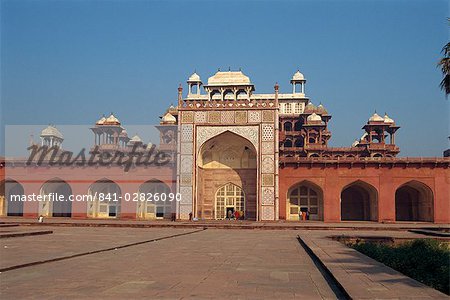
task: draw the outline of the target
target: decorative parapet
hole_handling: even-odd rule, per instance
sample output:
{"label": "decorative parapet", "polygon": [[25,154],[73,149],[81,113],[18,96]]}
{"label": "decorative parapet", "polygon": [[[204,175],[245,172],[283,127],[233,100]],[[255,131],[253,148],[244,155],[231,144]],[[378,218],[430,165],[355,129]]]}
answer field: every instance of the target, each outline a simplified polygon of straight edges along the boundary
{"label": "decorative parapet", "polygon": [[339,157],[335,158],[321,157],[284,157],[280,156],[280,166],[282,167],[292,165],[298,166],[303,165],[311,166],[314,165],[349,165],[351,166],[356,165],[376,165],[380,166],[382,165],[390,167],[398,166],[401,167],[420,167],[424,166],[445,168],[449,168],[450,164],[450,158],[444,157],[445,158],[437,157],[365,157]]}
{"label": "decorative parapet", "polygon": [[179,107],[180,110],[187,109],[187,110],[204,109],[225,109],[229,108],[236,109],[257,109],[272,108],[272,109],[276,107],[274,99],[252,99],[254,100],[241,99],[229,101],[219,100],[197,100],[183,99],[181,107]]}

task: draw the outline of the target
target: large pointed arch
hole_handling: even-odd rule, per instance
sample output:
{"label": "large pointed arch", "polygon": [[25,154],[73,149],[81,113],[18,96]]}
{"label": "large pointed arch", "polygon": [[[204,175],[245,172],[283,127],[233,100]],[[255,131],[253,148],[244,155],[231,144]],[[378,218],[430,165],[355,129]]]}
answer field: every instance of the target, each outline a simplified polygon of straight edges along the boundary
{"label": "large pointed arch", "polygon": [[[230,130],[226,130],[205,141],[200,148],[196,162],[196,194],[194,206],[194,216],[200,218],[208,219],[223,218],[222,214],[217,215],[215,202],[216,198],[215,192],[222,186],[229,183],[239,186],[245,192],[245,209],[242,213],[246,219],[256,220],[257,214],[257,171],[258,163],[256,149],[251,141],[241,135]],[[262,163],[265,167],[273,169],[273,160],[268,159]]]}
{"label": "large pointed arch", "polygon": [[313,182],[308,180],[304,180],[293,185],[288,189],[287,196],[287,213],[288,219],[293,220],[297,220],[301,219],[301,212],[308,212],[310,220],[323,220],[323,191],[321,187]]}
{"label": "large pointed arch", "polygon": [[72,203],[71,199],[69,199],[72,194],[72,189],[70,185],[65,181],[59,177],[55,177],[47,181],[41,186],[40,190],[40,194],[44,197],[44,201],[40,202],[39,211],[39,215],[45,216],[56,217],[72,217]]}
{"label": "large pointed arch", "polygon": [[230,218],[234,217],[235,212],[239,212],[239,215],[242,216],[245,214],[245,194],[242,188],[234,183],[228,182],[217,189],[215,196],[215,219],[223,219]]}
{"label": "large pointed arch", "polygon": [[175,211],[175,201],[170,201],[169,195],[171,191],[170,187],[165,183],[157,179],[153,178],[143,183],[139,187],[139,192],[140,198],[139,198],[137,210],[138,218],[143,219],[169,219]]}
{"label": "large pointed arch", "polygon": [[2,209],[2,214],[9,216],[23,216],[24,210],[24,202],[22,198],[24,195],[24,189],[22,185],[17,181],[13,179],[9,178],[2,182],[1,187],[0,194]]}
{"label": "large pointed arch", "polygon": [[[198,153],[197,164],[199,166],[205,166],[205,164],[213,160],[214,160],[213,153],[215,151],[217,155],[218,147],[223,147],[223,140],[229,140],[229,143],[226,145],[227,149],[219,149],[220,151],[225,150],[220,153],[219,157],[215,156],[217,161],[222,161],[222,164],[226,166],[233,167],[231,163],[231,159],[228,159],[229,163],[227,163],[227,157],[231,158],[231,156],[239,157],[239,160],[236,160],[236,163],[243,165],[242,160],[249,159],[249,156],[254,157],[254,165],[249,167],[252,168],[256,168],[256,149],[252,143],[247,139],[236,133],[227,130],[209,139],[202,144]],[[241,149],[233,149],[232,144],[236,141],[242,145]],[[248,168],[248,162],[247,165],[245,168]]]}
{"label": "large pointed arch", "polygon": [[411,180],[398,187],[395,193],[395,207],[396,221],[409,221],[434,222],[434,197],[432,189],[424,183],[416,180]]}
{"label": "large pointed arch", "polygon": [[89,201],[87,208],[87,213],[89,217],[96,218],[117,218],[120,216],[121,204],[121,200],[122,194],[120,186],[115,182],[107,178],[103,178],[91,184],[88,190],[88,193],[92,199],[92,201]]}
{"label": "large pointed arch", "polygon": [[378,221],[378,192],[376,188],[367,182],[361,180],[357,180],[344,187],[341,192],[341,221]]}

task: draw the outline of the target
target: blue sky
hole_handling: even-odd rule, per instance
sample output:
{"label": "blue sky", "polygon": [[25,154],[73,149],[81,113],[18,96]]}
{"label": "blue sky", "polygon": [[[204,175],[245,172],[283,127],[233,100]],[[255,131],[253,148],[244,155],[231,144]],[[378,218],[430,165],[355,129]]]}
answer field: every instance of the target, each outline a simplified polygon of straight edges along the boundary
{"label": "blue sky", "polygon": [[204,81],[218,69],[241,68],[251,79],[260,93],[272,92],[274,83],[279,81],[281,92],[290,92],[289,78],[299,67],[307,79],[306,93],[316,105],[321,101],[331,114],[332,146],[348,146],[363,133],[361,128],[375,109],[382,115],[386,111],[402,128],[398,131],[396,140],[402,151],[401,156],[442,156],[442,151],[448,147],[449,123],[449,104],[438,85],[442,77],[436,64],[440,57],[440,50],[448,40],[448,1],[141,1],[1,1],[1,124],[92,124],[104,113],[114,112],[124,124],[155,124],[168,105],[176,102],[178,84],[183,83],[195,69]]}

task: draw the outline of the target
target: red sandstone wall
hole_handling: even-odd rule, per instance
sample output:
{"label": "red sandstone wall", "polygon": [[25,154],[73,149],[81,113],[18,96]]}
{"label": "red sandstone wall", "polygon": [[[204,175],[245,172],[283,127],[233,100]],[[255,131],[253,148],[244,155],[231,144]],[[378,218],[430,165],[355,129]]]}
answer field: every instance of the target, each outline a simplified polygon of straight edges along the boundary
{"label": "red sandstone wall", "polygon": [[[74,167],[19,167],[8,167],[6,171],[5,178],[9,180],[14,180],[23,185],[25,195],[29,195],[33,193],[40,194],[41,188],[46,181],[58,178],[65,181],[70,185],[73,195],[88,195],[89,187],[95,182],[102,179],[108,179],[118,184],[121,190],[122,196],[126,193],[137,193],[141,184],[147,181],[156,179],[162,181],[170,187],[175,194],[176,178],[175,172],[172,168],[164,167],[134,168],[125,173],[121,167],[92,167],[88,168]],[[121,200],[121,219],[136,219],[137,207],[137,202]],[[87,218],[87,202],[80,202],[74,201],[72,204],[72,218]],[[24,217],[34,218],[38,216],[38,202],[27,202],[24,203]]]}
{"label": "red sandstone wall", "polygon": [[432,190],[434,197],[434,223],[450,223],[450,173],[448,169],[444,168],[436,168],[423,166],[419,168],[394,166],[393,168],[371,166],[369,165],[364,167],[330,166],[324,167],[318,164],[310,167],[304,166],[296,168],[294,167],[288,167],[280,168],[279,176],[280,204],[280,219],[286,219],[286,213],[287,195],[289,188],[305,180],[307,180],[317,185],[323,190],[324,200],[324,222],[340,222],[340,196],[343,189],[350,184],[358,180],[363,181],[373,186],[378,191],[378,221],[383,222],[395,222],[395,193],[398,188],[409,181],[416,180],[426,185]]}
{"label": "red sandstone wall", "polygon": [[[327,166],[325,169],[318,164],[311,167],[290,167],[280,168],[280,179],[279,183],[280,191],[280,219],[286,219],[286,205],[288,189],[298,183],[307,180],[322,188],[324,201],[324,222],[340,222],[340,194],[345,187],[355,181],[360,180],[372,185],[378,191],[378,221],[383,222],[395,222],[395,192],[402,185],[412,180],[420,181],[431,189],[434,197],[434,223],[450,223],[450,173],[448,169],[428,167],[395,167],[391,168],[370,166],[362,167]],[[133,169],[126,173],[121,169],[116,167],[106,168],[79,168],[16,167],[8,168],[5,175],[5,168],[0,168],[0,180],[7,179],[14,179],[23,185],[25,194],[39,193],[42,186],[47,180],[58,178],[65,180],[70,184],[73,194],[87,194],[91,184],[100,179],[107,178],[117,183],[120,187],[123,194],[127,192],[132,193],[137,192],[143,182],[156,178],[166,183],[175,193],[174,170],[167,168],[143,168]],[[136,202],[122,202],[122,211],[121,218],[136,219]],[[240,186],[246,186],[239,182],[240,178],[250,180],[246,184],[252,186],[257,184],[250,182],[257,176],[253,173],[232,178],[228,175],[221,175],[224,180],[223,184],[231,181]],[[87,209],[86,202],[72,202],[73,218],[85,218]],[[25,202],[24,207],[24,216],[35,218],[38,213],[38,202]],[[243,189],[250,203],[249,209],[256,212],[256,197],[255,192]],[[209,187],[209,194],[201,194],[203,198],[213,199],[217,187]]]}

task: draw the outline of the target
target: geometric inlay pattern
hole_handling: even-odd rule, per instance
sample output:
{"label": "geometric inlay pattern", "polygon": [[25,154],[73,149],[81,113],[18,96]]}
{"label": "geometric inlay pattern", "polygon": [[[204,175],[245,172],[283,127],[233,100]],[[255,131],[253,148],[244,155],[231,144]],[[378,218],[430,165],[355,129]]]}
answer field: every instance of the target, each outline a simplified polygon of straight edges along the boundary
{"label": "geometric inlay pattern", "polygon": [[208,140],[224,132],[229,131],[238,135],[245,138],[250,141],[258,152],[258,126],[216,126],[212,127],[204,126],[197,126],[197,147],[196,151],[198,152],[199,148]]}
{"label": "geometric inlay pattern", "polygon": [[257,123],[261,122],[261,113],[260,111],[256,111],[252,110],[248,112],[248,120],[249,124],[250,122],[254,123],[257,122]]}
{"label": "geometric inlay pattern", "polygon": [[274,122],[274,112],[270,110],[264,110],[263,113],[263,120],[261,121],[266,122]]}
{"label": "geometric inlay pattern", "polygon": [[192,186],[192,174],[181,174],[180,177],[180,185],[183,186]]}
{"label": "geometric inlay pattern", "polygon": [[220,114],[221,116],[220,111],[210,111],[208,114],[208,123],[220,123],[221,119]]}
{"label": "geometric inlay pattern", "polygon": [[221,123],[227,124],[234,123],[234,111],[222,111],[221,114]]}
{"label": "geometric inlay pattern", "polygon": [[273,125],[265,124],[267,125],[263,125],[262,130],[262,141],[273,141],[274,139],[274,129]]}
{"label": "geometric inlay pattern", "polygon": [[274,162],[273,155],[263,155],[262,158],[262,173],[273,173],[274,171]]}
{"label": "geometric inlay pattern", "polygon": [[262,174],[262,186],[274,186],[274,174]]}
{"label": "geometric inlay pattern", "polygon": [[193,143],[191,142],[189,143],[181,143],[181,154],[193,154]]}
{"label": "geometric inlay pattern", "polygon": [[264,187],[262,190],[262,204],[265,205],[273,205],[274,203],[274,188],[272,187]]}
{"label": "geometric inlay pattern", "polygon": [[262,151],[261,149],[262,154],[271,154],[273,155],[275,151],[274,148],[274,142],[262,142]]}
{"label": "geometric inlay pattern", "polygon": [[274,220],[274,207],[272,206],[262,206],[262,220]]}
{"label": "geometric inlay pattern", "polygon": [[185,156],[181,156],[181,173],[187,173],[191,174],[192,172],[192,168],[193,160],[192,155],[186,156],[188,155],[183,155]]}
{"label": "geometric inlay pattern", "polygon": [[182,112],[182,121],[183,123],[187,122],[188,123],[192,123],[193,121],[193,112],[191,111],[186,111]]}
{"label": "geometric inlay pattern", "polygon": [[181,200],[180,203],[183,204],[188,204],[192,203],[192,187],[188,187],[184,186],[186,187],[180,187]]}
{"label": "geometric inlay pattern", "polygon": [[240,124],[247,123],[247,112],[245,111],[236,111],[235,116],[235,123]]}
{"label": "geometric inlay pattern", "polygon": [[207,112],[205,111],[197,111],[195,114],[195,123],[206,123],[207,121]]}
{"label": "geometric inlay pattern", "polygon": [[181,141],[184,142],[192,142],[193,140],[193,124],[182,124],[181,127]]}

